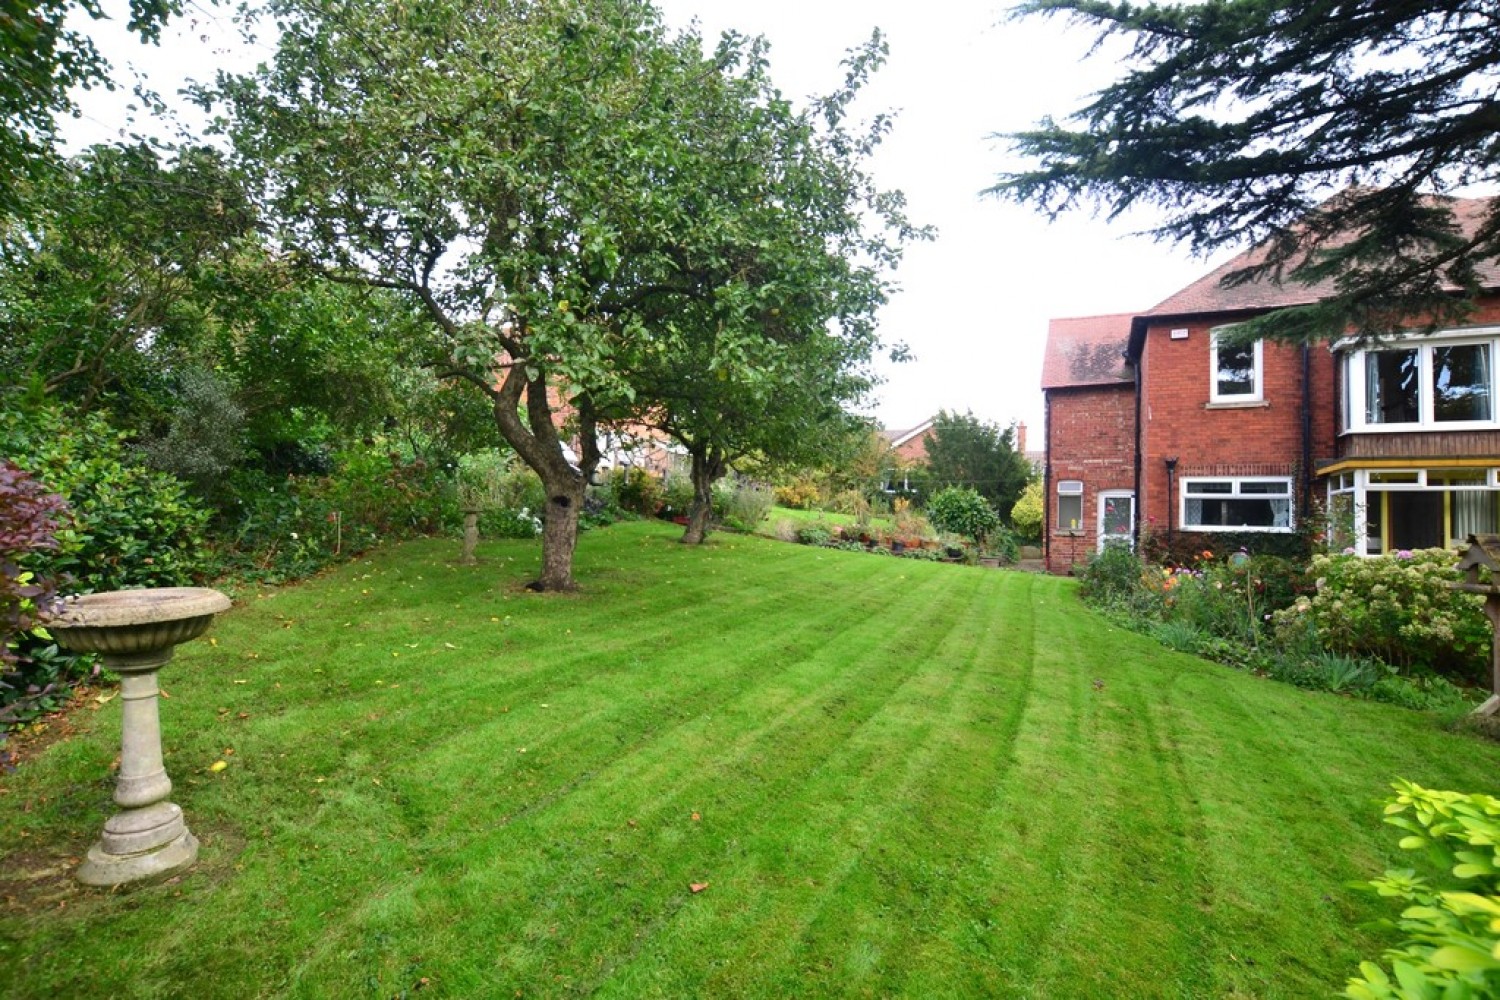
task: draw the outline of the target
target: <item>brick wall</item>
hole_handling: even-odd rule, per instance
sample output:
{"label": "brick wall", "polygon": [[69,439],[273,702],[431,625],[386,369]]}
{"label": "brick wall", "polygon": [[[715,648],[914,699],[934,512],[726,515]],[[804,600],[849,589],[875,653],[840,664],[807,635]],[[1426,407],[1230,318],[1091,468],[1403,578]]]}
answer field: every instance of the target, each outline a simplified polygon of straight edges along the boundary
{"label": "brick wall", "polygon": [[[1183,476],[1293,476],[1298,497],[1302,487],[1303,422],[1302,348],[1268,342],[1263,347],[1262,401],[1251,404],[1215,404],[1210,402],[1212,367],[1210,332],[1217,323],[1176,321],[1150,324],[1142,360],[1144,391],[1142,411],[1142,495],[1139,499],[1139,515],[1154,534],[1181,527],[1176,494]],[[1312,422],[1311,447],[1313,463],[1334,454],[1337,411],[1333,359],[1326,345],[1309,348]],[[1175,478],[1169,492],[1165,458],[1178,458]],[[1187,329],[1187,338],[1171,339],[1172,329]]]}
{"label": "brick wall", "polygon": [[[1098,497],[1101,490],[1133,490],[1134,481],[1134,391],[1130,382],[1116,385],[1048,390],[1047,399],[1046,453],[1051,474],[1046,485],[1046,527],[1044,553],[1048,572],[1067,573],[1073,566],[1086,561],[1097,547]],[[1084,483],[1082,524],[1076,532],[1059,527],[1057,483],[1063,480],[1080,480]]]}
{"label": "brick wall", "polygon": [[903,466],[912,466],[925,464],[927,457],[926,444],[931,432],[925,432],[892,450]]}

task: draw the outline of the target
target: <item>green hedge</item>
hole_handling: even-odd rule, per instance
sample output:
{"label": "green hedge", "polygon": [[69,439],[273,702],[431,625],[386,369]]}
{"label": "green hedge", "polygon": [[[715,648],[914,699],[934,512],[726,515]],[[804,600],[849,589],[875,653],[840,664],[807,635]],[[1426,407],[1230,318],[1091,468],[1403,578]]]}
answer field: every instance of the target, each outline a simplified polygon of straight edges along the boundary
{"label": "green hedge", "polygon": [[213,560],[203,535],[209,516],[175,477],[146,469],[126,443],[125,435],[111,426],[103,415],[49,405],[0,412],[0,452],[64,499],[68,509],[56,534],[57,549],[36,554],[33,565],[38,575],[57,582],[65,592],[86,593],[136,587],[182,586],[207,577]]}

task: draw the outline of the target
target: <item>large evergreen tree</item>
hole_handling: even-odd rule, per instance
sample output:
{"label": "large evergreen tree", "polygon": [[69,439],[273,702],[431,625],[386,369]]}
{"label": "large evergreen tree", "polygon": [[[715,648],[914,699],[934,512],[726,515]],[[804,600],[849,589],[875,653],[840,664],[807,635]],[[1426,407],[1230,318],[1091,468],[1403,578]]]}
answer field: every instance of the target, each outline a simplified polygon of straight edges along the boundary
{"label": "large evergreen tree", "polygon": [[934,489],[957,487],[973,489],[990,502],[1003,520],[1009,520],[1011,510],[1027,484],[1031,471],[1024,457],[1015,450],[1013,428],[1001,428],[996,424],[978,419],[971,411],[961,414],[939,411],[926,440],[926,465]]}
{"label": "large evergreen tree", "polygon": [[1011,139],[1033,166],[1001,177],[992,191],[1056,214],[1085,203],[1103,207],[1111,217],[1144,204],[1166,216],[1155,233],[1205,253],[1224,246],[1264,243],[1252,266],[1228,279],[1328,283],[1331,292],[1316,306],[1284,311],[1256,321],[1256,335],[1312,340],[1353,327],[1375,333],[1426,320],[1430,328],[1460,315],[1481,286],[1480,267],[1500,259],[1500,200],[1479,214],[1457,219],[1442,195],[1500,178],[1500,7],[1488,0],[1219,0],[1190,4],[1136,4],[1082,0],[1033,0],[1019,8],[1023,14],[1064,14],[1130,42],[1126,72],[1062,124],[1049,119]]}

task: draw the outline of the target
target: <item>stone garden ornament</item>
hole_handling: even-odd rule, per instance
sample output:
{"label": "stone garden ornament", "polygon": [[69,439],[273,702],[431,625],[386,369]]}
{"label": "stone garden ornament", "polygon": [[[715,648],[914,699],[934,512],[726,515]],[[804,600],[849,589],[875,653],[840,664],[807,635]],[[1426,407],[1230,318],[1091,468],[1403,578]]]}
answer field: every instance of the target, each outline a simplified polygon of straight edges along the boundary
{"label": "stone garden ornament", "polygon": [[216,614],[228,610],[232,602],[220,592],[205,588],[161,588],[101,593],[68,599],[47,624],[59,644],[75,652],[100,652],[104,667],[121,675],[122,746],[114,800],[122,809],[109,819],[76,876],[87,885],[112,886],[158,878],[187,868],[197,859],[198,843],[186,826],[181,808],[167,799],[173,786],[163,765],[156,672],[172,658],[175,646],[203,634]]}

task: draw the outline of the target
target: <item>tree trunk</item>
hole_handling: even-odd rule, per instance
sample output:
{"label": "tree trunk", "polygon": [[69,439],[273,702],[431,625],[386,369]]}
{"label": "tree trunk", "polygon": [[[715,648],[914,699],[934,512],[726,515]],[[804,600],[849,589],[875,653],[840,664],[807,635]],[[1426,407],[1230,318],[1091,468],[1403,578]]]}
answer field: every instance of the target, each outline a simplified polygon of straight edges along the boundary
{"label": "tree trunk", "polygon": [[725,463],[720,453],[713,449],[704,451],[692,450],[691,477],[694,489],[694,496],[685,533],[681,540],[683,544],[701,544],[706,540],[710,530],[712,511],[712,488],[715,482],[724,475]]}
{"label": "tree trunk", "polygon": [[585,493],[585,484],[581,476],[572,475],[564,477],[547,477],[544,481],[547,499],[543,520],[543,546],[541,575],[531,588],[543,591],[569,591],[577,588],[572,573],[572,564],[578,536],[578,524]]}
{"label": "tree trunk", "polygon": [[541,576],[529,586],[538,591],[573,590],[576,586],[572,573],[572,561],[577,542],[578,526],[587,484],[600,460],[597,438],[597,422],[592,402],[585,394],[574,398],[580,449],[578,468],[569,463],[557,428],[544,374],[539,372],[529,378],[524,367],[512,362],[498,389],[485,388],[494,401],[493,412],[499,431],[541,480],[547,499],[543,513],[543,547]]}

